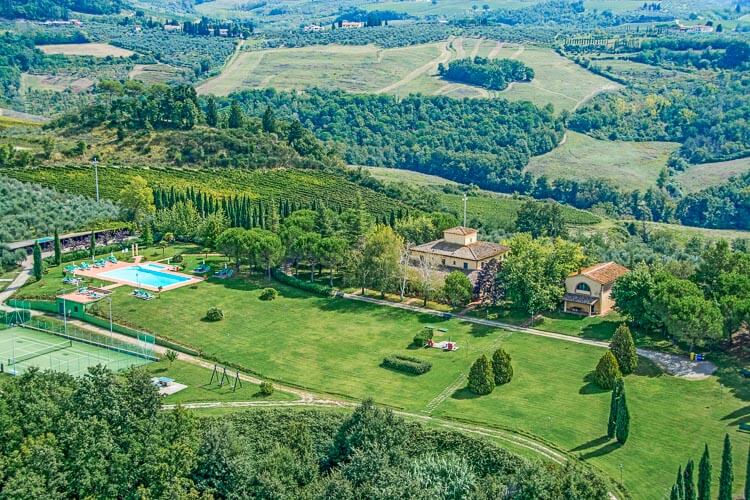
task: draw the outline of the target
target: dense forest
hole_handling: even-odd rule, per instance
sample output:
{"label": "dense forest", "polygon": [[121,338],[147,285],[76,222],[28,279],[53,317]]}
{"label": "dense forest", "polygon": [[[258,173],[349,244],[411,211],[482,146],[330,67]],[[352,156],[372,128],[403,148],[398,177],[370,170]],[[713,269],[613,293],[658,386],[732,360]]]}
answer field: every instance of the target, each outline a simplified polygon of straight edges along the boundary
{"label": "dense forest", "polygon": [[551,109],[541,109],[528,102],[512,102],[504,100],[456,99],[415,95],[402,99],[384,95],[352,95],[345,92],[312,89],[303,94],[269,90],[240,92],[234,96],[252,115],[261,115],[269,105],[280,117],[296,117],[323,141],[333,140],[345,144],[344,159],[351,164],[390,166],[440,175],[459,182],[470,183],[502,191],[513,191],[522,181],[519,174],[531,157],[552,150],[562,138],[563,129],[561,120],[554,115]]}
{"label": "dense forest", "polygon": [[0,102],[11,99],[18,95],[21,73],[28,70],[43,59],[43,55],[41,51],[35,49],[33,40],[26,37],[19,36],[9,32],[5,32],[0,37]]}
{"label": "dense forest", "polygon": [[652,86],[628,88],[619,93],[600,95],[582,107],[569,121],[569,127],[601,139],[618,140],[660,140],[681,142],[680,155],[686,160],[692,163],[729,160],[750,154],[750,131],[747,126],[750,116],[750,101],[746,98],[750,90],[750,81],[741,72],[721,72],[712,80],[696,77],[664,83],[656,83]]}
{"label": "dense forest", "polygon": [[12,19],[19,18],[38,20],[68,19],[71,11],[81,12],[91,14],[105,14],[118,13],[123,5],[121,0],[6,0],[0,3],[0,17]]}
{"label": "dense forest", "polygon": [[536,463],[480,440],[453,432],[425,428],[365,402],[349,414],[315,409],[306,410],[270,409],[241,412],[218,418],[199,418],[182,410],[161,411],[158,393],[147,372],[135,369],[120,376],[98,366],[78,379],[62,373],[29,371],[4,383],[0,412],[4,438],[0,443],[0,495],[7,498],[126,498],[136,495],[143,498],[458,498],[528,498],[545,491],[545,498],[608,499],[607,487],[596,475],[569,462],[566,466]]}
{"label": "dense forest", "polygon": [[505,90],[510,82],[530,82],[534,77],[534,70],[520,61],[511,59],[490,59],[477,56],[472,59],[468,58],[451,61],[447,66],[442,63],[438,64],[438,72],[444,79],[476,85],[493,90]]}
{"label": "dense forest", "polygon": [[676,211],[676,215],[684,224],[717,228],[732,228],[750,230],[750,197],[748,193],[750,186],[750,173],[744,174],[722,185],[711,187],[696,193],[691,193],[679,201]]}

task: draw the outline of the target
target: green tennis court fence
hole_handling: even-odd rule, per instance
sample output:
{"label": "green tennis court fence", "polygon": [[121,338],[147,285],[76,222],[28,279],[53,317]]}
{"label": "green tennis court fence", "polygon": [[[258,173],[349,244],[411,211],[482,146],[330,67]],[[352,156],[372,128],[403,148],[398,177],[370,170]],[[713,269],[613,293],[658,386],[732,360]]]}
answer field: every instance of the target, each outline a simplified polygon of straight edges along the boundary
{"label": "green tennis court fence", "polygon": [[32,317],[20,326],[49,333],[68,339],[143,358],[152,361],[159,360],[154,351],[154,336],[147,334],[138,335],[137,342],[131,343],[112,336],[79,328],[73,325],[67,325],[57,320],[52,320]]}
{"label": "green tennis court fence", "polygon": [[67,340],[67,341],[54,345],[49,346],[33,352],[9,359],[8,365],[10,366],[38,357],[71,347],[72,347],[72,340]]}

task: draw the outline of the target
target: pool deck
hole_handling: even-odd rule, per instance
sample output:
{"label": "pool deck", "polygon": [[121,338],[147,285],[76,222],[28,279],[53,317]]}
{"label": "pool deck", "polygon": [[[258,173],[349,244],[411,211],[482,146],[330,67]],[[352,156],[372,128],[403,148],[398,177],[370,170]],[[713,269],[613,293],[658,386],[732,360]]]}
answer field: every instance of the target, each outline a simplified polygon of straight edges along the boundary
{"label": "pool deck", "polygon": [[87,270],[75,270],[74,275],[107,281],[113,283],[135,287],[155,292],[159,292],[159,288],[145,284],[138,284],[127,280],[123,280],[101,275],[104,273],[138,265],[146,266],[150,264],[156,264],[163,268],[159,272],[188,279],[185,281],[176,283],[163,287],[161,291],[167,291],[201,282],[204,278],[194,276],[179,272],[173,270],[175,266],[152,262],[143,262],[138,256],[135,263],[127,262],[120,262],[116,263],[107,262],[105,266],[99,268],[92,266]]}

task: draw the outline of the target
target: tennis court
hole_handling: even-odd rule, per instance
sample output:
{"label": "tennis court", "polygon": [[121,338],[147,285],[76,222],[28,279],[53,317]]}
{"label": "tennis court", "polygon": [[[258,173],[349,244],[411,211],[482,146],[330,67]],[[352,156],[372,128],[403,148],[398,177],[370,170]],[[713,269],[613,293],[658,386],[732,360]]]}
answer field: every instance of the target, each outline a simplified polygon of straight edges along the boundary
{"label": "tennis court", "polygon": [[0,363],[6,373],[18,375],[32,367],[64,372],[75,376],[84,374],[89,367],[101,364],[115,371],[145,364],[151,362],[146,358],[98,346],[30,328],[15,326],[7,329],[0,329]]}

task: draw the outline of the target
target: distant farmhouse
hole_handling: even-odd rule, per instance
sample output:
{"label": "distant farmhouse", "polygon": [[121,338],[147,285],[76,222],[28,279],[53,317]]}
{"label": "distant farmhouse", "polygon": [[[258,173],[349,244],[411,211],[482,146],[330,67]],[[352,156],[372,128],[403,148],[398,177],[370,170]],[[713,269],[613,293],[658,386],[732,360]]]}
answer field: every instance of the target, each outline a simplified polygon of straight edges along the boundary
{"label": "distant farmhouse", "polygon": [[692,33],[711,33],[715,31],[714,26],[704,25],[683,25],[677,21],[676,24],[677,30],[681,32]]}
{"label": "distant farmhouse", "polygon": [[565,312],[590,316],[599,315],[604,315],[611,311],[614,303],[610,296],[612,284],[630,270],[614,262],[608,262],[598,264],[582,269],[577,273],[570,275],[565,281],[566,292],[563,298]]}
{"label": "distant farmhouse", "polygon": [[304,31],[307,32],[318,32],[325,31],[325,27],[318,25],[312,24],[304,27]]}
{"label": "distant farmhouse", "polygon": [[495,243],[478,241],[476,229],[459,226],[443,231],[444,238],[417,246],[411,249],[412,260],[426,261],[438,268],[458,269],[469,272],[481,269],[485,263],[493,259],[503,261],[510,248]]}

